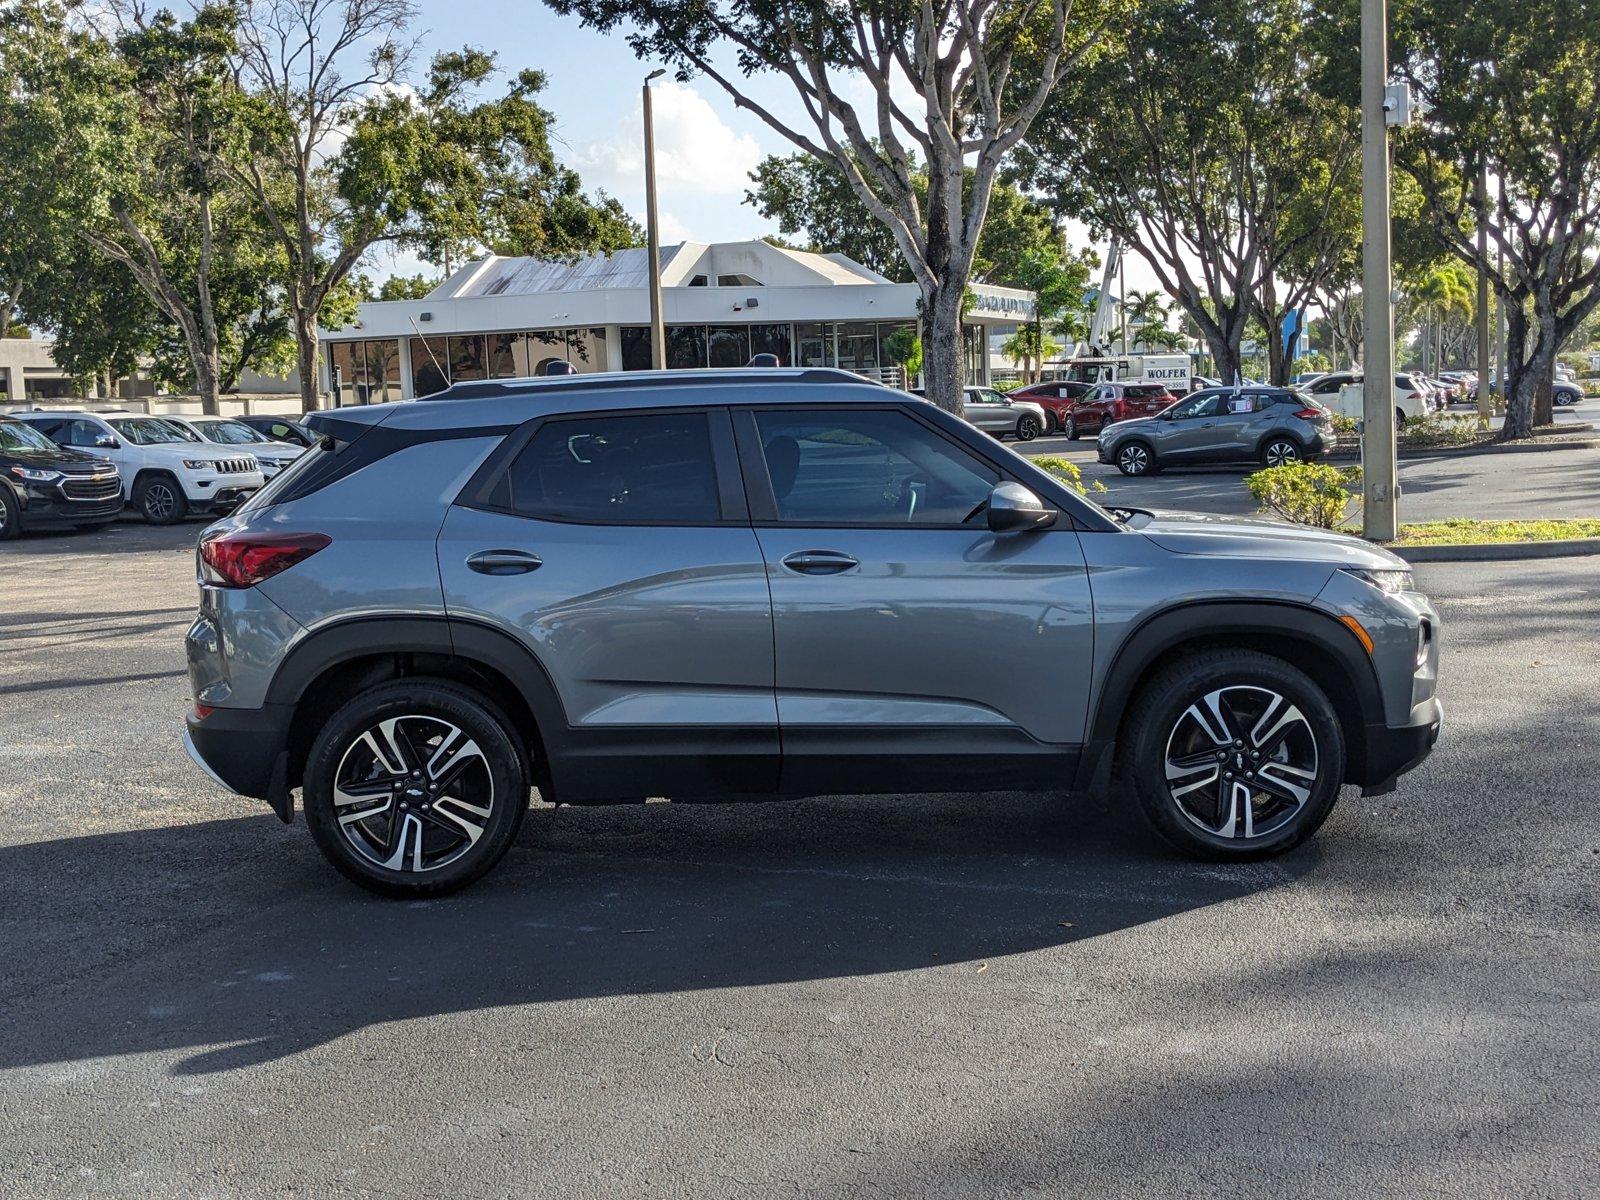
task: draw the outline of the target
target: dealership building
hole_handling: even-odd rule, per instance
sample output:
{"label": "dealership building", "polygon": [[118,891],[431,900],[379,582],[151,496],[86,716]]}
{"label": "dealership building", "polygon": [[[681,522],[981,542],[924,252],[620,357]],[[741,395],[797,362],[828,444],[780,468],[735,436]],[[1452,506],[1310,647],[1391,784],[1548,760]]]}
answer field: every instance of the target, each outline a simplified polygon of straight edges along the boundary
{"label": "dealership building", "polygon": [[[567,261],[490,256],[461,267],[423,300],[368,302],[360,305],[354,325],[324,332],[323,387],[341,406],[424,396],[457,382],[540,375],[551,361],[569,362],[579,373],[650,368],[651,359],[647,250],[629,249]],[[661,249],[661,276],[668,368],[741,367],[756,353],[771,352],[785,365],[837,366],[883,382],[905,383],[885,344],[895,330],[917,328],[919,297],[917,285],[895,283],[842,255],[800,252],[757,241],[710,244],[687,242]],[[1032,318],[1031,292],[974,284],[963,330],[969,383],[988,383],[990,334]]]}

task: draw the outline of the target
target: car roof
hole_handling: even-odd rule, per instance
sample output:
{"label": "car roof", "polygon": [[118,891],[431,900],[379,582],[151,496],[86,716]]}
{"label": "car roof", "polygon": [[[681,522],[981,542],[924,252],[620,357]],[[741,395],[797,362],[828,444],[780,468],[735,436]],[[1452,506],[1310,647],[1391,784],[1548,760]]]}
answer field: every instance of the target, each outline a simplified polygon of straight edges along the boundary
{"label": "car roof", "polygon": [[381,424],[393,429],[432,430],[512,427],[540,415],[612,410],[692,407],[735,404],[885,403],[903,399],[928,404],[926,399],[886,387],[851,372],[830,368],[728,368],[699,370],[633,371],[461,383],[424,399],[322,410],[307,415],[307,425],[314,433],[339,435],[342,425],[352,437],[359,427]]}

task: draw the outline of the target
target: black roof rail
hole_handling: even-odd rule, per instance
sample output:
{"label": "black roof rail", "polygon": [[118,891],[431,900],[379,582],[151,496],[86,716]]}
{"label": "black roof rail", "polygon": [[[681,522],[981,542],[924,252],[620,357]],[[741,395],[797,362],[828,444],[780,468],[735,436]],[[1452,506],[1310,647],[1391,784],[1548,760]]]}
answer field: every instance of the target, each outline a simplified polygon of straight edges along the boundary
{"label": "black roof rail", "polygon": [[558,392],[655,388],[739,382],[819,384],[844,383],[880,386],[868,378],[840,368],[807,367],[803,368],[715,368],[655,371],[612,372],[580,375],[542,376],[459,383],[419,399],[425,401],[475,399]]}

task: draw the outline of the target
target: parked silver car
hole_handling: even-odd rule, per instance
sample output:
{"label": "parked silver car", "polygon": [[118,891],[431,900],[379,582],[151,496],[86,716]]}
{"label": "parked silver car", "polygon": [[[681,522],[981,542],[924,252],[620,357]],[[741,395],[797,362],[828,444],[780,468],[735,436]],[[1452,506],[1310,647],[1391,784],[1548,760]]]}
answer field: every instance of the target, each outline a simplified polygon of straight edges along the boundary
{"label": "parked silver car", "polygon": [[545,800],[571,804],[922,791],[1108,791],[1112,774],[1162,834],[1187,853],[1234,861],[1282,853],[1316,832],[1346,782],[1378,794],[1425,757],[1439,732],[1437,616],[1400,558],[1348,536],[1272,523],[1107,512],[954,415],[837,370],[654,372],[460,384],[427,400],[339,410],[311,418],[318,445],[200,539],[200,610],[185,638],[193,699],[185,737],[195,760],[225,788],[264,799],[288,822],[299,800],[318,847],[342,873],[372,889],[408,895],[446,892],[483,875],[512,845],[535,785]]}
{"label": "parked silver car", "polygon": [[1021,441],[1031,441],[1050,428],[1050,421],[1043,407],[1031,401],[1013,398],[995,388],[987,386],[967,386],[964,390],[963,415],[975,427],[1000,438],[1010,435]]}
{"label": "parked silver car", "polygon": [[1194,393],[1156,415],[1109,424],[1099,435],[1096,452],[1101,463],[1114,463],[1125,476],[1150,474],[1167,467],[1238,462],[1257,463],[1269,467],[1318,457],[1334,443],[1331,415],[1304,395],[1288,389],[1257,387],[1212,389]]}

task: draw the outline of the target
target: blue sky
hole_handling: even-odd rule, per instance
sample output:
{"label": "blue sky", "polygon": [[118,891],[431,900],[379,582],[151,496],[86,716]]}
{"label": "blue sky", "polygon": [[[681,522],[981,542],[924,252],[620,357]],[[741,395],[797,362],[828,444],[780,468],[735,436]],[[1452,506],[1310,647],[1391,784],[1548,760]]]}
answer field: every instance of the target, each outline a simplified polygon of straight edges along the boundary
{"label": "blue sky", "polygon": [[[423,62],[436,51],[471,44],[496,52],[502,69],[537,68],[548,77],[543,103],[556,115],[555,144],[561,159],[579,170],[588,189],[603,188],[643,220],[640,84],[654,65],[637,61],[621,33],[603,35],[582,26],[578,19],[558,16],[537,0],[512,5],[485,0],[419,0]],[[792,153],[793,147],[751,112],[740,110],[715,82],[701,77],[681,86],[669,77],[657,81],[654,101],[663,241],[722,241],[758,237],[777,230],[743,200],[748,173],[764,155]],[[750,95],[787,116],[797,113],[797,103],[781,80],[756,78],[750,82]],[[422,268],[408,258],[377,265],[379,275]],[[1129,257],[1129,287],[1147,286],[1144,274]]]}

